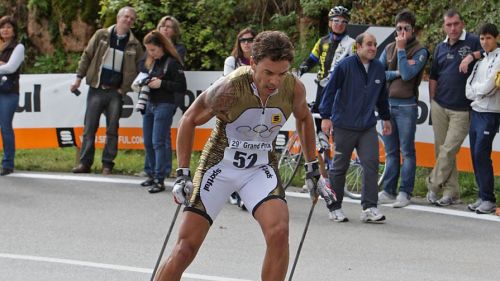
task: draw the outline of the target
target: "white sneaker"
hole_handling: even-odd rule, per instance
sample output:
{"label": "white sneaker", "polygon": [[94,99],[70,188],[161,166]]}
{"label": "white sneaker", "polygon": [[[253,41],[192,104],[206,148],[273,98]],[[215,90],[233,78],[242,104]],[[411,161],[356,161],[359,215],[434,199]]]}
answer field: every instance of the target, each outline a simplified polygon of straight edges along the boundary
{"label": "white sneaker", "polygon": [[495,212],[496,208],[496,203],[489,201],[482,201],[480,205],[475,210],[477,214],[487,214]]}
{"label": "white sneaker", "polygon": [[408,206],[410,203],[410,196],[405,192],[399,192],[399,193],[394,204],[392,205],[394,209],[395,208],[400,208]]}
{"label": "white sneaker", "polygon": [[375,207],[371,207],[362,211],[361,213],[360,220],[364,222],[381,223],[385,220],[385,216]]}
{"label": "white sneaker", "polygon": [[476,210],[481,204],[483,202],[481,198],[477,199],[474,203],[470,204],[467,205],[469,206],[467,206],[469,210],[475,212]]}
{"label": "white sneaker", "polygon": [[229,199],[229,203],[232,205],[238,205],[238,198],[235,196],[233,196],[234,193],[230,195]]}
{"label": "white sneaker", "polygon": [[378,204],[388,204],[393,203],[396,199],[396,197],[388,193],[384,190],[383,190],[378,193]]}
{"label": "white sneaker", "polygon": [[435,204],[437,202],[438,198],[437,199],[437,194],[432,191],[429,190],[426,196],[427,201],[431,204]]}
{"label": "white sneaker", "polygon": [[329,214],[329,219],[336,222],[347,222],[348,220],[348,218],[347,218],[342,210],[343,209],[335,209],[337,210],[330,211]]}

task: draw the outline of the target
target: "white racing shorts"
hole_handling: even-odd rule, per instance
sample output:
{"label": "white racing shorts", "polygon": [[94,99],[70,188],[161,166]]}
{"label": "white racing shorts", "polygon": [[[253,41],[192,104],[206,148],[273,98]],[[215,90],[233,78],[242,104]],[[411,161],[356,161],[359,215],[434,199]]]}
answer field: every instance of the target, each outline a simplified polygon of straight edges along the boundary
{"label": "white racing shorts", "polygon": [[278,199],[285,201],[285,194],[280,181],[272,165],[266,164],[257,165],[249,168],[238,168],[225,161],[221,161],[220,163],[208,169],[202,174],[200,182],[194,181],[194,193],[189,206],[184,209],[187,211],[191,211],[199,214],[205,217],[211,225],[233,192],[238,192],[248,211],[254,215],[256,209],[264,202],[270,199]]}

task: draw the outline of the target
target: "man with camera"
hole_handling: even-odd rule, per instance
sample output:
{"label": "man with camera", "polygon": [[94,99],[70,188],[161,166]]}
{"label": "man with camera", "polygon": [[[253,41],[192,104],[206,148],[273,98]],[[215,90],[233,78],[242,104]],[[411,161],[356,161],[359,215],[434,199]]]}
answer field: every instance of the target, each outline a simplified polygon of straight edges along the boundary
{"label": "man with camera", "polygon": [[73,169],[73,173],[89,173],[94,160],[95,144],[95,137],[99,124],[100,117],[103,112],[106,117],[106,140],[102,157],[102,174],[111,174],[114,164],[114,160],[117,154],[119,119],[122,111],[123,95],[130,91],[130,87],[138,71],[138,63],[144,54],[140,43],[134,36],[130,29],[136,18],[135,10],[130,7],[123,7],[118,12],[116,25],[98,30],[91,38],[81,57],[77,71],[77,78],[70,88],[71,92],[78,93],[82,78],[86,77],[86,82],[89,86],[85,116],[83,138],[80,154],[79,165]]}

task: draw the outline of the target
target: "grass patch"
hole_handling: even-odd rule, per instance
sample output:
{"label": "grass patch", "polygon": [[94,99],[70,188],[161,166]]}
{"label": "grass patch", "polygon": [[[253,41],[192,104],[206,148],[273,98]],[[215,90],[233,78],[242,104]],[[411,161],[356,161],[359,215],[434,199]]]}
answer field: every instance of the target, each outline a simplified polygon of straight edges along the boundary
{"label": "grass patch", "polygon": [[[77,149],[73,147],[67,148],[45,149],[25,149],[16,151],[15,166],[16,170],[49,172],[71,172],[71,170],[77,163]],[[115,163],[114,174],[132,175],[136,175],[143,170],[144,158],[144,150],[119,150]],[[478,190],[473,173],[459,172],[460,191],[462,200],[466,203],[474,201],[477,197]],[[414,196],[423,197],[427,194],[427,190],[425,183],[425,179],[429,174],[431,170],[430,168],[417,167],[414,192]],[[292,182],[292,186],[303,186],[305,176],[303,170],[300,166]],[[95,173],[100,173],[102,166],[101,161],[102,149],[96,149],[93,171]],[[193,152],[190,167],[194,173],[200,157],[200,152]],[[495,193],[500,195],[500,177],[495,177]],[[174,151],[173,160],[174,171],[177,166],[177,159]]]}

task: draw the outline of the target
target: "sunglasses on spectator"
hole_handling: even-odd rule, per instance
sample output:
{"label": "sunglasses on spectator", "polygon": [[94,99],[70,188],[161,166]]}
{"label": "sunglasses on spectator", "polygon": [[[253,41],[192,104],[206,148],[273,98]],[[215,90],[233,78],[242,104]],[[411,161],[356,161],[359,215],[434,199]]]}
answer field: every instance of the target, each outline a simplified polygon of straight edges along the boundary
{"label": "sunglasses on spectator", "polygon": [[348,21],[347,20],[343,20],[334,18],[334,19],[331,20],[336,24],[340,24],[340,23],[344,24],[348,24]]}
{"label": "sunglasses on spectator", "polygon": [[402,32],[403,30],[407,32],[413,31],[412,30],[412,26],[410,25],[406,25],[404,26],[397,26],[396,29],[397,32]]}
{"label": "sunglasses on spectator", "polygon": [[241,43],[253,43],[254,38],[252,37],[250,38],[240,38],[237,40]]}

